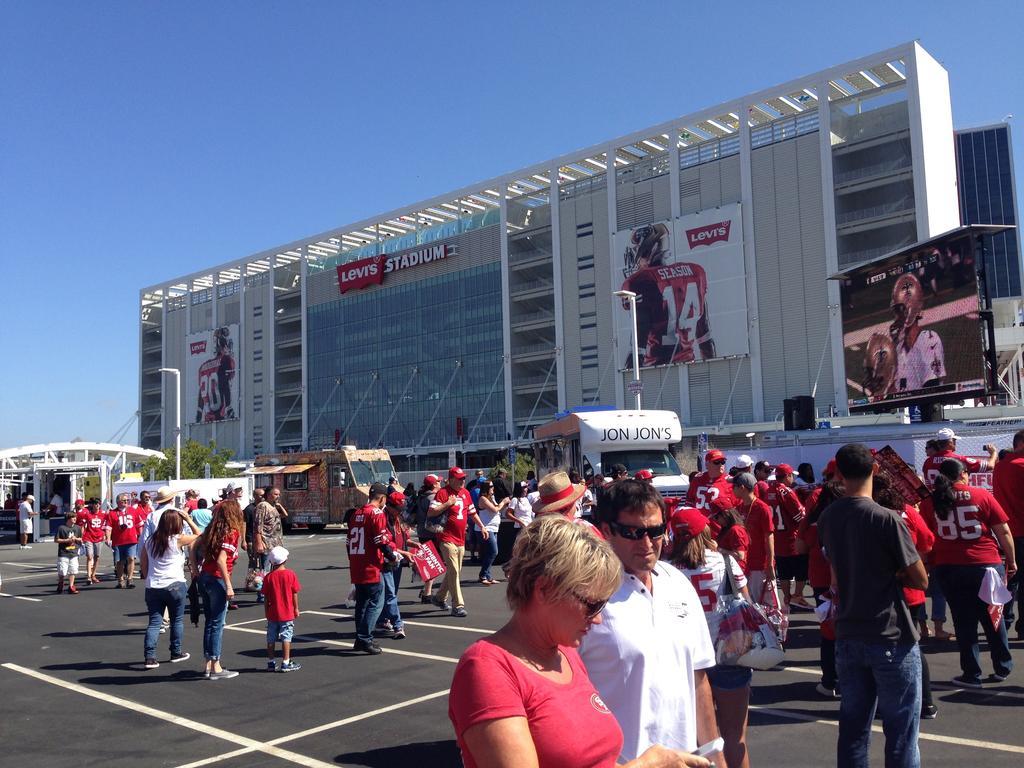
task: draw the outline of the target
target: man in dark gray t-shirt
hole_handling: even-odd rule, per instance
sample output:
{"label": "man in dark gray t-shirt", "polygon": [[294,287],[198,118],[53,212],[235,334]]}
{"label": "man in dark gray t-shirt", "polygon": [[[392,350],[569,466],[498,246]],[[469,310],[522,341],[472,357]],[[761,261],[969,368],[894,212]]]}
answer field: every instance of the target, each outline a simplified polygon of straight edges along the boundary
{"label": "man in dark gray t-shirt", "polygon": [[881,507],[872,500],[873,457],[866,445],[848,444],[836,453],[837,468],[847,495],[829,505],[818,519],[818,534],[824,554],[831,564],[837,596],[836,633],[836,660],[841,694],[837,768],[867,768],[871,725],[877,707],[881,713],[886,737],[886,767],[919,768],[918,734],[921,705],[921,659],[916,628],[904,601],[902,587],[927,588],[927,575],[905,524],[896,512]]}

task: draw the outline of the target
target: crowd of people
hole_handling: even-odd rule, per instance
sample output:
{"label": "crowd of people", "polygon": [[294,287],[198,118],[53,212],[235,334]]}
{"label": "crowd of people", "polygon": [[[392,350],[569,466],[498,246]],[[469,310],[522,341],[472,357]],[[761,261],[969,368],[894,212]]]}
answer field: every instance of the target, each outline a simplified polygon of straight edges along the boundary
{"label": "crowd of people", "polygon": [[[1024,600],[1014,554],[1024,542],[1024,429],[1014,436],[1012,447],[981,462],[959,455],[953,430],[942,429],[930,443],[919,477],[925,491],[914,498],[880,471],[875,452],[859,444],[844,445],[815,479],[813,466],[774,465],[742,455],[731,465],[719,449],[706,452],[703,472],[693,473],[686,498],[664,498],[647,471],[630,474],[619,464],[586,483],[576,472],[553,472],[513,484],[503,472],[469,478],[460,467],[425,476],[420,488],[374,483],[365,505],[349,516],[346,543],[355,607],[355,652],[379,655],[378,637],[406,638],[398,598],[403,573],[428,546],[444,566],[443,575],[423,582],[418,599],[464,619],[463,567],[478,559],[477,583],[490,587],[504,580],[511,618],[500,630],[468,647],[455,670],[448,711],[466,766],[750,766],[746,729],[754,664],[721,660],[722,605],[739,600],[780,615],[799,610],[816,611],[820,624],[820,695],[840,701],[837,765],[865,767],[873,718],[882,717],[887,766],[918,766],[918,723],[937,716],[922,636],[958,647],[961,673],[950,682],[965,689],[1005,680],[1014,669],[1007,633],[1024,638]],[[57,533],[58,591],[77,595],[78,556],[86,555],[86,585],[98,582],[103,550],[112,550],[118,588],[132,589],[140,572],[149,619],[144,642],[144,666],[156,668],[159,635],[169,631],[170,663],[188,660],[181,643],[185,606],[190,604],[193,622],[203,613],[203,674],[213,681],[237,675],[220,664],[225,616],[234,597],[233,567],[245,550],[267,617],[267,670],[297,671],[291,649],[301,584],[287,563],[279,488],[259,489],[244,511],[233,486],[212,507],[189,492],[181,506],[167,487],[135,497],[120,495],[113,510],[102,512],[97,501],[75,502]],[[993,491],[970,485],[970,474],[991,469]],[[993,670],[984,676],[978,639],[980,624]],[[507,557],[499,558],[499,532],[513,539]],[[945,632],[947,604],[954,632]],[[930,594],[932,628],[924,607]]]}

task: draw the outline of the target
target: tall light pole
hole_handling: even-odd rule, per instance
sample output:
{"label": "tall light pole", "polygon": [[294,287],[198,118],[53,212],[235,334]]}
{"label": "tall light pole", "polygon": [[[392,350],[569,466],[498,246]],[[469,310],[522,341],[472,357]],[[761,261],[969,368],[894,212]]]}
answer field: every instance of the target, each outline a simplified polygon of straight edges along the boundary
{"label": "tall light pole", "polygon": [[614,295],[629,301],[629,305],[632,324],[633,366],[633,378],[634,384],[633,389],[635,397],[635,406],[636,410],[641,410],[641,398],[642,384],[640,379],[639,360],[639,350],[636,305],[637,293],[632,291],[624,290],[614,291]]}
{"label": "tall light pole", "polygon": [[180,481],[181,477],[181,381],[180,370],[176,368],[171,368],[163,367],[158,370],[163,373],[169,373],[175,376],[176,404],[175,453],[176,473],[176,480]]}

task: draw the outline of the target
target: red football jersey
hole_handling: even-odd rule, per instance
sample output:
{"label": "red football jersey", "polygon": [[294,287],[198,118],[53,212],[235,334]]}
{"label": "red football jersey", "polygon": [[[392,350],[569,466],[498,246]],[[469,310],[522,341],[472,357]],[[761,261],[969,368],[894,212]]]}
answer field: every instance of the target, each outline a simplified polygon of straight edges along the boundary
{"label": "red football jersey", "polygon": [[950,450],[946,450],[925,459],[923,466],[922,473],[926,484],[929,490],[933,489],[934,478],[939,472],[939,468],[945,459],[955,459],[963,463],[968,472],[972,473],[980,471],[981,467],[981,462],[975,459],[971,459],[956,453]]}
{"label": "red football jersey", "polygon": [[108,517],[107,513],[99,512],[94,513],[84,508],[76,517],[75,524],[81,526],[83,531],[83,541],[96,543],[104,541],[105,536],[104,531],[107,525],[107,521]]}
{"label": "red football jersey", "polygon": [[667,324],[665,335],[661,342],[663,346],[677,349],[671,359],[672,363],[687,363],[699,358],[699,343],[709,341],[706,299],[707,293],[707,278],[704,269],[696,263],[685,262],[654,268],[660,294],[666,308]]}
{"label": "red football jersey", "polygon": [[798,525],[804,516],[804,509],[795,492],[790,488],[776,480],[770,482],[764,500],[773,512],[775,537],[775,551],[776,557],[792,556],[796,554],[795,547],[798,531]]}
{"label": "red football jersey", "polygon": [[[933,548],[935,537],[922,517],[915,508],[909,505],[904,505],[901,515],[909,530],[916,550],[922,556],[927,553]],[[904,586],[903,589],[906,605],[911,606],[919,605],[925,602],[925,591]]]}
{"label": "red football jersey", "polygon": [[[234,530],[230,530],[225,537],[220,548],[227,554],[227,559],[226,563],[229,576],[232,573],[234,564],[238,556],[238,544],[240,536],[239,531]],[[220,551],[208,553],[207,554],[201,568],[202,573],[208,574],[220,578],[221,574],[217,563]]]}
{"label": "red football jersey", "polygon": [[1007,515],[992,495],[984,489],[959,483],[953,486],[957,504],[947,520],[937,519],[930,497],[921,503],[921,514],[930,528],[936,535],[931,561],[935,565],[995,565],[1003,560],[991,528],[999,524],[1008,522]]}
{"label": "red football jersey", "polygon": [[767,550],[765,544],[765,536],[774,532],[774,521],[771,508],[762,499],[754,499],[749,508],[744,509],[741,503],[739,507],[740,512],[744,517],[744,523],[750,541],[746,564],[750,570],[765,570],[767,566]]}
{"label": "red football jersey", "polygon": [[637,271],[624,281],[622,288],[636,293],[637,330],[639,342],[644,347],[642,365],[649,366],[668,363],[673,341],[671,336],[667,350],[662,347],[668,325],[667,311],[655,272],[655,268],[648,267]]}
{"label": "red football jersey", "polygon": [[385,561],[382,547],[391,545],[391,540],[387,528],[385,512],[370,503],[352,514],[349,523],[347,546],[350,564],[351,584],[377,584],[381,577],[381,568]]}
{"label": "red football jersey", "polygon": [[227,416],[227,412],[233,405],[229,400],[229,384],[235,373],[235,362],[233,357],[229,355],[223,355],[206,360],[200,367],[198,373],[198,383],[199,401],[197,406],[200,411],[203,423],[224,420]]}
{"label": "red football jersey", "polygon": [[695,507],[704,511],[706,515],[710,513],[714,502],[719,500],[729,508],[735,507],[737,503],[733,491],[731,479],[727,473],[712,481],[709,476],[708,471],[704,471],[695,476],[689,487],[686,498],[689,506]]}
{"label": "red football jersey", "polygon": [[993,474],[993,494],[1008,516],[1011,533],[1014,537],[1024,536],[1024,453],[1016,452],[996,464]]}
{"label": "red football jersey", "polygon": [[[448,510],[447,520],[443,531],[435,537],[438,541],[451,543],[460,546],[464,545],[467,520],[475,508],[470,493],[463,488],[457,492],[457,500]],[[438,504],[444,504],[453,495],[451,489],[446,486],[437,491],[434,501]]]}
{"label": "red football jersey", "polygon": [[136,507],[129,507],[122,511],[115,509],[107,513],[106,525],[110,528],[112,546],[124,546],[137,543],[140,526],[140,520]]}

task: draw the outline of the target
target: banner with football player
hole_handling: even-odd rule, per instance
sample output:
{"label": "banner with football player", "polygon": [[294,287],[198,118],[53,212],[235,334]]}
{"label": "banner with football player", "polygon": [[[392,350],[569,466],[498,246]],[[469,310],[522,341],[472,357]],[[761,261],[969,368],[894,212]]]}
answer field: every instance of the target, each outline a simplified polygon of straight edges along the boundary
{"label": "banner with football player", "polygon": [[[739,203],[681,217],[672,222],[660,222],[618,232],[615,237],[615,255],[621,260],[623,280],[621,288],[636,293],[637,327],[641,367],[684,364],[746,354],[749,350],[741,209]],[[615,313],[615,329],[620,370],[632,369],[632,323],[628,300],[622,300]]]}
{"label": "banner with football player", "polygon": [[239,328],[238,324],[230,324],[210,330],[189,334],[187,338],[185,379],[186,379],[185,399],[182,405],[183,413],[195,424],[209,423],[237,419],[239,410],[238,397],[238,376],[236,350]]}

